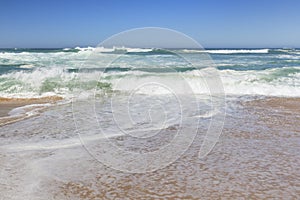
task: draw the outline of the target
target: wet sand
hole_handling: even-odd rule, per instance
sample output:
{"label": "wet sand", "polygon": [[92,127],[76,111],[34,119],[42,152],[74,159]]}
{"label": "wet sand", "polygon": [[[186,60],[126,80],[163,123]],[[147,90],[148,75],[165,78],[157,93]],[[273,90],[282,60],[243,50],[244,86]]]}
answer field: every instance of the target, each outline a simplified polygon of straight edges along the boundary
{"label": "wet sand", "polygon": [[[2,162],[0,166],[5,169],[3,180],[7,181],[4,191],[0,191],[5,197],[9,197],[16,186],[21,192],[26,189],[28,197],[35,197],[34,199],[155,199],[297,199],[300,195],[300,154],[300,114],[299,110],[300,98],[265,98],[261,100],[228,102],[228,108],[232,104],[234,108],[227,115],[223,132],[217,144],[209,155],[202,159],[197,158],[202,141],[202,137],[197,137],[191,147],[175,162],[162,169],[152,172],[141,174],[124,173],[110,168],[95,160],[82,147],[74,148],[60,149],[48,151],[27,151],[9,154],[0,154]],[[23,189],[22,184],[27,184],[28,188]],[[9,179],[4,179],[7,172]],[[172,129],[167,131],[177,131]],[[10,156],[14,158],[10,160]]]}
{"label": "wet sand", "polygon": [[299,114],[300,112],[300,98],[269,98],[271,97],[263,99],[257,100],[255,100],[245,103],[245,105],[260,107],[268,108],[279,111],[284,112],[294,112]]}
{"label": "wet sand", "polygon": [[98,166],[94,169],[90,168],[91,172],[94,176],[81,180],[64,181],[59,184],[61,189],[58,194],[63,198],[94,199],[134,198],[139,199],[297,199],[300,195],[299,185],[300,177],[300,158],[299,153],[300,147],[299,143],[300,135],[300,98],[266,98],[247,102],[239,102],[243,107],[228,114],[221,138],[211,153],[202,160],[197,157],[201,142],[201,138],[196,138],[194,143],[188,151],[179,159],[165,168],[157,171],[144,174],[126,174],[91,162],[91,165]]}
{"label": "wet sand", "polygon": [[0,106],[0,117],[4,117],[8,116],[8,113],[15,108],[20,107],[27,105],[26,103],[2,103],[1,101]]}
{"label": "wet sand", "polygon": [[48,96],[50,97],[34,98],[6,98],[0,97],[0,126],[3,125],[10,123],[11,123],[24,119],[25,116],[9,116],[8,112],[9,113],[12,110],[16,108],[22,107],[28,105],[37,104],[54,103],[63,99],[62,97],[56,96]]}
{"label": "wet sand", "polygon": [[110,169],[96,162],[91,162],[91,166],[99,166],[89,170],[95,176],[82,180],[63,181],[59,184],[61,189],[58,194],[63,198],[97,199],[132,198],[143,199],[217,199],[281,199],[285,198],[292,199],[298,199],[300,192],[297,188],[300,180],[299,155],[300,146],[296,144],[300,137],[300,98],[266,98],[247,102],[240,102],[243,108],[228,114],[220,140],[211,153],[204,160],[197,157],[201,142],[201,138],[197,138],[189,150],[179,159],[165,168],[157,171],[145,174],[128,174]]}

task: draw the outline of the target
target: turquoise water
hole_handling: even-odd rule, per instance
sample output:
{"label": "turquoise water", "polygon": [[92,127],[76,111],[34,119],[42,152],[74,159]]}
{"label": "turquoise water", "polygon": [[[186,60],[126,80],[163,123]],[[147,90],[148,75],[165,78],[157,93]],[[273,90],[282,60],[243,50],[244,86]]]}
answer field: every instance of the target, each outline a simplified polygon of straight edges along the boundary
{"label": "turquoise water", "polygon": [[[168,81],[172,81],[176,82],[175,74],[179,74],[187,79],[192,88],[196,88],[195,93],[205,93],[205,89],[199,87],[198,81],[202,78],[197,75],[202,72],[205,68],[212,67],[216,68],[223,83],[225,93],[229,95],[255,95],[278,96],[300,96],[300,49],[208,49],[204,50],[196,49],[172,49],[168,50],[158,49],[136,49],[122,48],[107,49],[103,48],[97,49],[91,47],[85,48],[78,48],[52,49],[0,49],[0,96],[9,97],[36,97],[48,95],[59,95],[67,97],[77,90],[91,90],[100,85],[100,88],[115,90],[115,82],[121,78],[126,79],[129,84],[133,84],[138,79],[150,79],[154,77],[169,77]],[[203,64],[203,55],[208,55],[212,60],[215,66],[210,66]],[[202,63],[201,67],[188,63],[185,58],[195,61],[192,63]]]}

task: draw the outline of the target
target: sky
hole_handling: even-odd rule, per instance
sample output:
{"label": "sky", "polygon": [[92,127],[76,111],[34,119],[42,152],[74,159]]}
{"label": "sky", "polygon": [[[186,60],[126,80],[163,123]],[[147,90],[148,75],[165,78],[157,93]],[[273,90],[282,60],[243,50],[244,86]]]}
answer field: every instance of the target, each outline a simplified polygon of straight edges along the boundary
{"label": "sky", "polygon": [[294,0],[81,0],[10,0],[0,0],[0,48],[57,48],[83,46],[95,46],[110,36],[129,29],[145,27],[160,27],[172,29],[184,33],[197,41],[205,48],[265,48],[287,47],[292,48],[300,47],[300,0]]}

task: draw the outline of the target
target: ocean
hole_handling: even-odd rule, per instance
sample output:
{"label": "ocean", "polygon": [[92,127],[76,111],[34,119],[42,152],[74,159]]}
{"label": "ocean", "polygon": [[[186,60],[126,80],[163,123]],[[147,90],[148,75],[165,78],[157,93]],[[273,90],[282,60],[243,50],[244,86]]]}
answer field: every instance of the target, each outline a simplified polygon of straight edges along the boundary
{"label": "ocean", "polygon": [[300,49],[277,48],[191,49],[181,49],[78,47],[55,49],[0,49],[0,101],[3,110],[8,105],[14,104],[7,114],[0,118],[0,170],[0,194],[3,199],[187,199],[245,198],[249,199],[278,198],[296,199],[299,195],[300,105]]}
{"label": "ocean", "polygon": [[[208,66],[197,67],[183,61],[171,53],[177,53],[185,57],[196,60],[202,58],[199,55],[206,53],[210,56],[218,73],[222,80],[224,90],[227,95],[254,95],[295,97],[300,95],[299,86],[299,67],[300,49],[216,49],[200,50],[194,49],[190,50],[186,49],[167,51],[155,49],[132,49],[121,48],[109,49],[101,48],[98,52],[97,59],[102,62],[111,61],[117,55],[122,55],[122,61],[109,66],[102,64],[101,68],[97,63],[87,62],[91,53],[95,49],[91,47],[85,48],[75,47],[77,48],[53,49],[0,49],[0,97],[38,97],[50,95],[59,95],[67,97],[80,87],[85,90],[93,89],[94,84],[97,82],[99,77],[103,78],[106,86],[114,89],[114,82],[118,77],[122,76],[127,79],[129,85],[131,81],[147,77],[160,76],[169,76],[172,82],[172,70],[179,73],[185,77],[194,77],[190,79],[191,88],[197,84],[197,73]],[[80,84],[77,79],[80,73],[85,74],[86,80]],[[197,94],[205,92],[198,88]]]}

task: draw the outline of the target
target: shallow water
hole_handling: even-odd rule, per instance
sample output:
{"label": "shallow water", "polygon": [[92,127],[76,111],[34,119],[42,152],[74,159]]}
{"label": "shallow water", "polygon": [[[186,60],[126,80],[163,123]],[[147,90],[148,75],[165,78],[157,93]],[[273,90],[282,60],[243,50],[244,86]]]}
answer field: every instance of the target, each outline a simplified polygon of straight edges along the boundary
{"label": "shallow water", "polygon": [[[177,54],[157,49],[121,49],[124,54],[119,54],[120,50],[114,49],[75,48],[71,49],[13,49],[0,50],[0,97],[11,97],[14,102],[19,97],[39,99],[43,97],[54,96],[64,100],[52,104],[29,106],[15,109],[10,112],[12,118],[19,118],[16,122],[0,126],[0,194],[3,199],[219,199],[244,199],[296,199],[300,194],[299,187],[300,177],[299,170],[300,130],[299,49],[213,49],[209,50],[191,49],[175,50]],[[197,64],[192,65],[187,60]]]}
{"label": "shallow water", "polygon": [[[194,109],[188,111],[190,119],[181,125],[185,131],[190,130],[193,125],[199,124],[198,132],[190,147],[176,160],[157,170],[144,173],[129,173],[116,169],[116,163],[112,163],[113,168],[106,165],[97,153],[102,152],[105,139],[99,136],[99,126],[92,123],[94,115],[86,108],[91,108],[87,103],[79,102],[53,107],[39,116],[1,127],[1,193],[3,198],[16,199],[24,198],[29,199],[104,199],[119,198],[180,199],[243,198],[251,199],[278,198],[296,199],[299,195],[300,166],[299,159],[300,141],[299,112],[287,105],[299,104],[299,99],[255,97],[251,99],[227,98],[227,114],[222,135],[213,150],[204,158],[199,158],[199,150],[203,142],[210,118],[202,118],[196,117],[210,110],[201,96],[202,103],[197,113]],[[110,119],[111,113],[106,110],[110,106],[102,106],[108,102],[103,101],[94,110],[96,114],[102,117],[99,121],[104,132],[111,135],[106,135],[106,139],[123,149],[130,151],[143,153],[154,151],[170,142],[180,127],[176,115],[172,115],[166,127],[160,129],[160,133],[154,136],[149,124],[142,123],[130,130],[138,129],[138,135],[134,135],[134,131],[116,134],[115,122]],[[74,121],[72,107],[85,110],[81,115],[86,115],[77,124],[84,123],[83,128],[79,129],[74,125]],[[173,154],[161,154],[155,159],[162,161]],[[132,165],[140,167],[149,160],[139,160],[140,165]],[[274,105],[274,101],[284,102],[280,107]],[[125,161],[137,161],[132,157]],[[78,135],[79,130],[83,141],[83,144]],[[128,125],[126,121],[122,121],[121,125]],[[122,103],[122,97],[117,102]],[[138,118],[141,122],[146,119]],[[87,133],[85,127],[89,127]]]}

